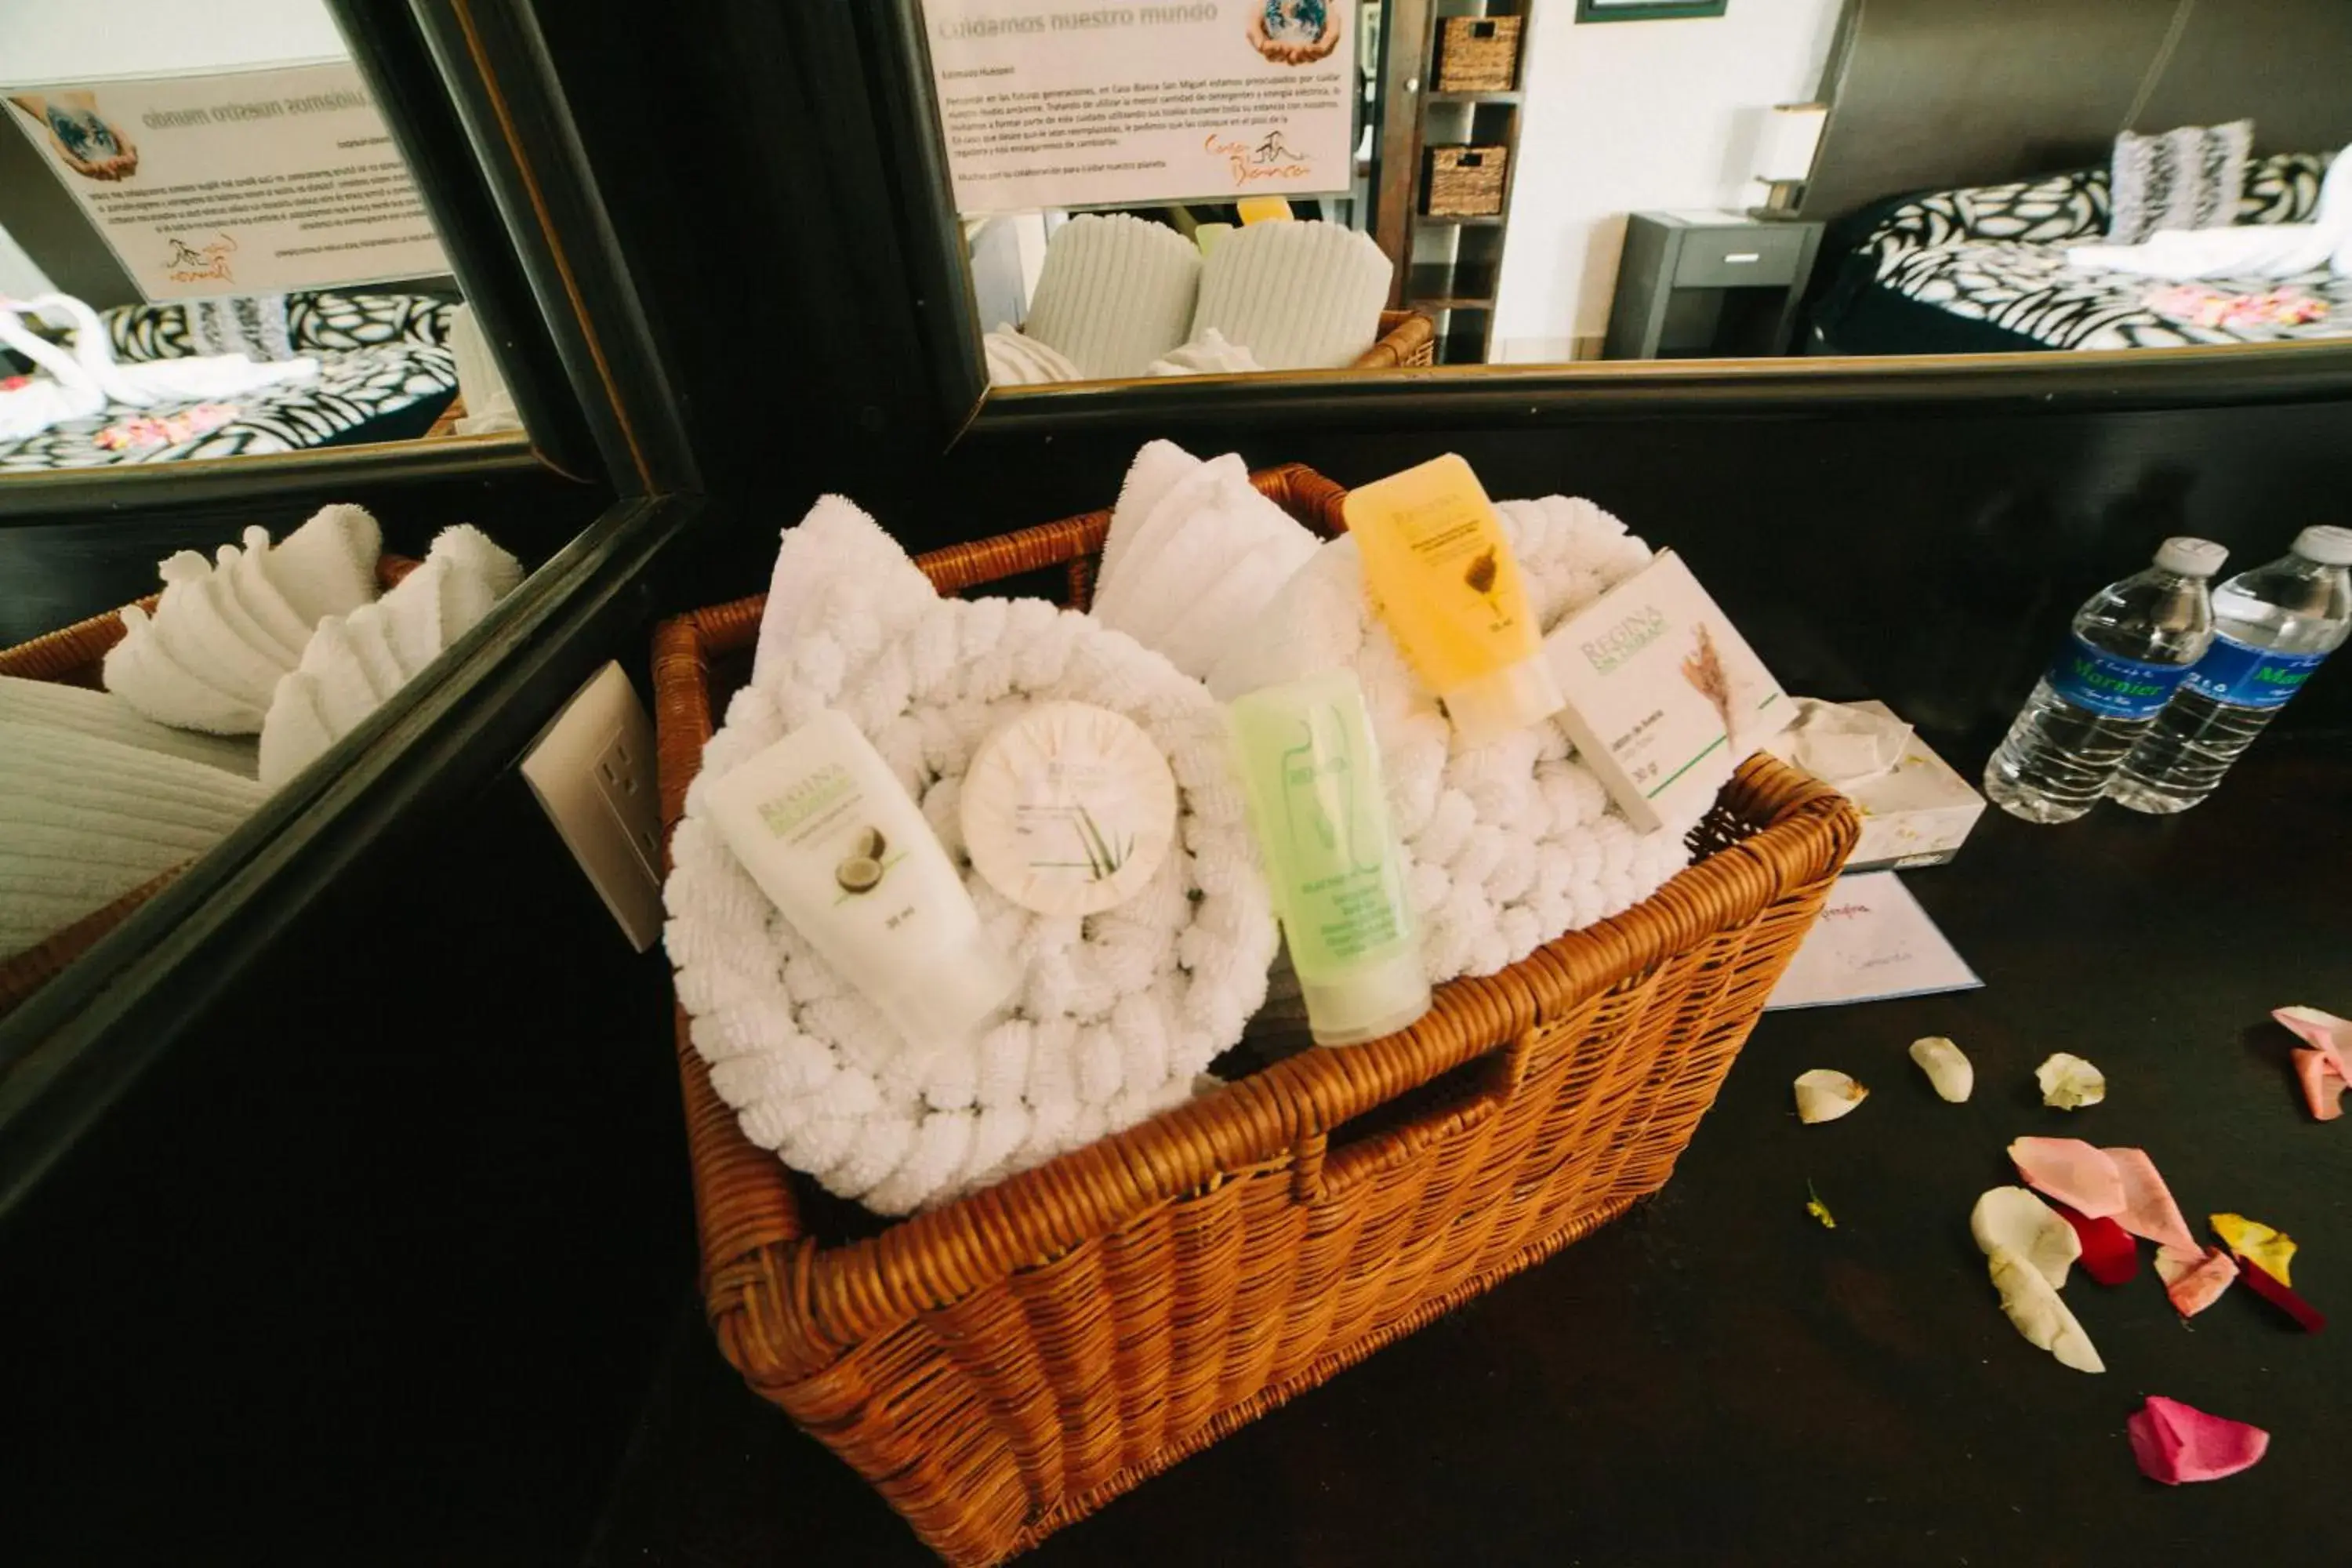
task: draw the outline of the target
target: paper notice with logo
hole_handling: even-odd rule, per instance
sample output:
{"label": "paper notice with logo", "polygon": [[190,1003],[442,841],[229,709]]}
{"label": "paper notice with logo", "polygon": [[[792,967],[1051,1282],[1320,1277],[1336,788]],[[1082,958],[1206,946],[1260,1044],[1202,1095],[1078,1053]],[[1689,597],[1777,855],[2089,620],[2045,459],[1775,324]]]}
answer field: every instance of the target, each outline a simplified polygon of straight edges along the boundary
{"label": "paper notice with logo", "polygon": [[436,277],[451,270],[412,177],[354,64],[345,61],[244,71],[5,88],[7,119],[35,145],[146,298],[156,301]]}
{"label": "paper notice with logo", "polygon": [[1351,184],[1356,97],[1355,5],[1349,0],[1212,0],[1111,5],[1035,0],[925,0],[923,10],[935,91],[959,212],[966,216],[1057,207],[1144,205],[1348,191]]}
{"label": "paper notice with logo", "polygon": [[1766,1004],[1768,1010],[1810,1007],[1974,989],[1982,984],[1894,872],[1843,876],[1832,888],[1821,915]]}

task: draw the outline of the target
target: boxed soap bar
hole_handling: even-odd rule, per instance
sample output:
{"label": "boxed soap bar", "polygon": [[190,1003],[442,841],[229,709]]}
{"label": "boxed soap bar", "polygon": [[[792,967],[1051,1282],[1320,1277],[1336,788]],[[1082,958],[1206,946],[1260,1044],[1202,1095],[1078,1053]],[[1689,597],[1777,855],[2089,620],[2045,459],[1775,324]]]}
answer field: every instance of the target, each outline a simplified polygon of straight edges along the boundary
{"label": "boxed soap bar", "polygon": [[1664,550],[1643,570],[1549,632],[1546,652],[1568,704],[1558,716],[1580,752],[1634,826],[1643,831],[1696,823],[1739,764],[1789,721],[1793,705],[1677,554]]}
{"label": "boxed soap bar", "polygon": [[[1849,872],[1913,868],[1949,862],[1984,810],[1987,802],[1968,782],[1915,735],[1906,735],[1894,765],[1874,776],[1847,780],[1824,778],[1854,804],[1862,818],[1861,835],[1846,868]],[[1806,763],[1801,728],[1774,743],[1773,750],[1801,768]],[[1845,706],[1899,724],[1899,719],[1883,702],[1866,701]],[[1811,711],[1818,706],[1808,702],[1799,705]]]}

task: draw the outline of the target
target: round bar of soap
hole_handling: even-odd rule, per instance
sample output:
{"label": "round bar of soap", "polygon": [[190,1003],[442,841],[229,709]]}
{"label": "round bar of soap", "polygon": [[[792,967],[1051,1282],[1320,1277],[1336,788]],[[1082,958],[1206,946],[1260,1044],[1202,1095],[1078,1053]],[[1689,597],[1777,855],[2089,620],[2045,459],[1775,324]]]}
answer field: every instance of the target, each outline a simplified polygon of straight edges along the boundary
{"label": "round bar of soap", "polygon": [[1142,889],[1158,871],[1175,837],[1179,798],[1167,761],[1139,726],[1117,712],[1087,703],[1044,704],[990,735],[976,754],[962,784],[961,811],[963,836],[974,868],[1011,901],[1039,913],[1087,915],[1109,910]]}

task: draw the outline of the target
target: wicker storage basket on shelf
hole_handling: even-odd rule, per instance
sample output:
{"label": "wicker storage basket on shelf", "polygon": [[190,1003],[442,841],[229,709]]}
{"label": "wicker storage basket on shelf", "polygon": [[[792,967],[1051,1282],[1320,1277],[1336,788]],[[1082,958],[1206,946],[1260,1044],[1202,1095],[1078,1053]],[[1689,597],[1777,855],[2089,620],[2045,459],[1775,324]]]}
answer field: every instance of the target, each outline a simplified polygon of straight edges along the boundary
{"label": "wicker storage basket on shelf", "polygon": [[[50,681],[101,689],[104,656],[126,636],[121,611],[105,613],[0,651],[0,676]],[[178,875],[181,867],[159,876],[24,952],[0,960],[0,1016],[5,1016]],[[387,554],[378,562],[379,584],[389,589],[417,565],[417,562]],[[161,597],[156,594],[136,602],[152,616]]]}
{"label": "wicker storage basket on shelf", "polygon": [[1523,17],[1507,16],[1454,16],[1443,19],[1434,89],[1441,92],[1505,92],[1514,89]]}
{"label": "wicker storage basket on shelf", "polygon": [[[1406,1032],[1362,1047],[1303,1052],[1140,1125],[947,1205],[853,1239],[818,1233],[822,1194],[741,1134],[676,1016],[708,1310],[722,1351],[751,1384],[869,1479],[933,1549],[955,1564],[987,1564],[1017,1552],[1257,1415],[1595,1228],[1664,1183],[1852,847],[1857,820],[1842,797],[1765,758],[1746,766],[1694,837],[1699,858],[1651,899],[1595,928],[1565,936],[1497,975],[1440,986],[1433,1013]],[[662,815],[674,829],[717,714],[745,677],[763,602],[755,597],[681,616],[658,628],[654,652]],[[1051,569],[1083,607],[1110,517],[1107,510],[928,554],[918,563],[947,595]],[[1339,528],[1340,487],[1295,464],[1253,476],[1261,491],[1324,532]],[[1468,1074],[1399,1102],[1457,1067]]]}
{"label": "wicker storage basket on shelf", "polygon": [[1435,325],[1429,316],[1416,310],[1384,310],[1380,317],[1380,336],[1374,345],[1348,368],[1359,370],[1424,366],[1434,364]]}
{"label": "wicker storage basket on shelf", "polygon": [[1500,146],[1441,146],[1428,149],[1425,214],[1437,216],[1488,216],[1501,214],[1504,204],[1504,184],[1509,149]]}

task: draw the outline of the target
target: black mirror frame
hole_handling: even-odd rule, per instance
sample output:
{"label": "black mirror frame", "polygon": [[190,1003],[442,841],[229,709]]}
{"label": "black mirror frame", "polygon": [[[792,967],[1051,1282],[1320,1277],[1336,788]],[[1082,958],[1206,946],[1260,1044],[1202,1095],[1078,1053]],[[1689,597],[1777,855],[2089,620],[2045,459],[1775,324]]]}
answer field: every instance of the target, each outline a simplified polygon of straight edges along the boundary
{"label": "black mirror frame", "polygon": [[[499,0],[415,0],[404,10],[331,0],[426,190],[436,221],[503,351],[530,437],[378,447],[145,470],[134,480],[141,503],[161,507],[399,479],[516,477],[550,469],[627,497],[557,552],[445,656],[444,666],[403,689],[335,748],[0,1023],[0,1216],[4,1216],[238,975],[404,816],[443,806],[513,760],[544,716],[587,674],[621,624],[643,614],[646,570],[701,514],[696,471],[667,383],[531,16]],[[125,493],[83,477],[13,507],[0,486],[0,527],[13,510],[55,520],[122,506]]]}

